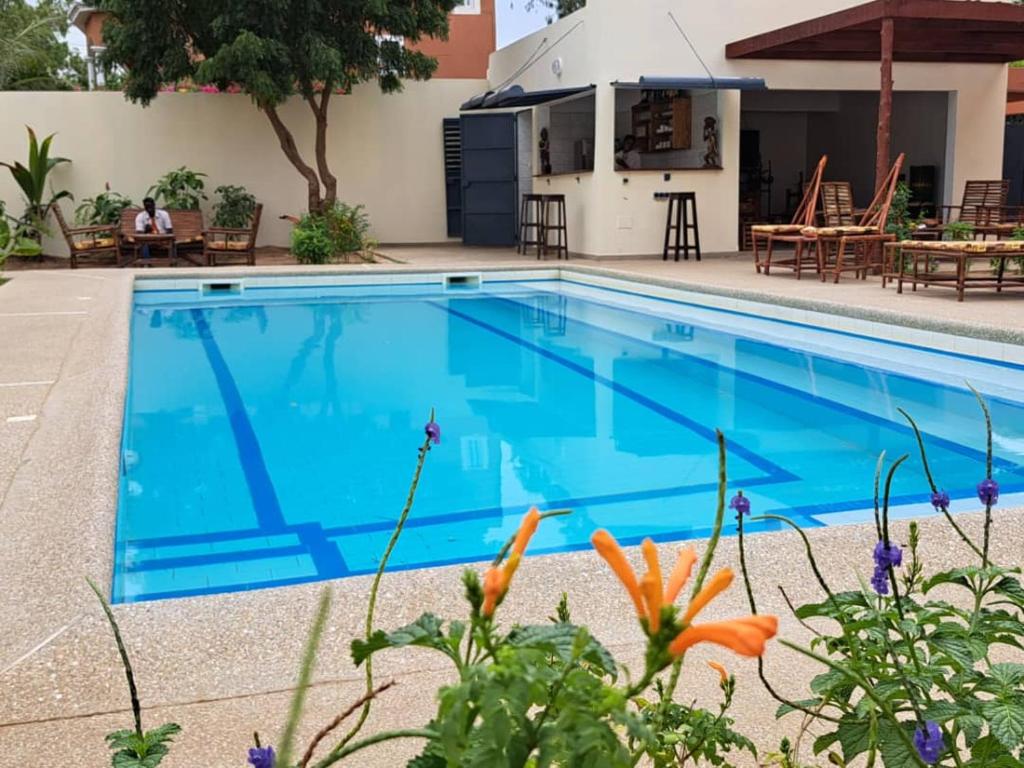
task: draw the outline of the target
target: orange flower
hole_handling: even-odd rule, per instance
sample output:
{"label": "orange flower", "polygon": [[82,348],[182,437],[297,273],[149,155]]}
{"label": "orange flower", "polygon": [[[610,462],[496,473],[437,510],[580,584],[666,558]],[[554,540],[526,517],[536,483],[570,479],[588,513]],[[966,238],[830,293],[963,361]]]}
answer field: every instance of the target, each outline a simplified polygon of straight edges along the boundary
{"label": "orange flower", "polygon": [[718,672],[721,684],[727,683],[729,676],[728,672],[722,664],[712,661],[708,661],[707,663],[709,667]]}
{"label": "orange flower", "polygon": [[493,615],[494,611],[507,592],[513,577],[530,540],[537,530],[540,520],[540,514],[536,508],[531,508],[522,521],[516,535],[508,558],[502,568],[492,567],[485,574],[483,587],[484,593],[484,600],[481,611],[484,616],[489,617]]}
{"label": "orange flower", "polygon": [[[591,540],[597,552],[609,565],[625,587],[634,604],[638,617],[645,622],[648,635],[655,635],[661,629],[661,614],[663,605],[672,605],[688,581],[697,557],[691,546],[681,550],[663,593],[661,587],[661,571],[654,543],[648,538],[643,541],[641,548],[647,567],[647,573],[639,580],[618,542],[606,530],[597,530]],[[773,616],[751,616],[735,620],[693,625],[693,620],[711,601],[731,585],[735,577],[732,569],[724,568],[709,579],[689,604],[678,622],[683,629],[670,644],[668,651],[677,658],[696,643],[712,642],[730,649],[742,655],[759,656],[763,653],[766,641],[777,633],[777,618]],[[713,665],[724,681],[728,676],[723,666]]]}
{"label": "orange flower", "polygon": [[740,655],[755,657],[763,654],[766,641],[777,634],[777,618],[773,616],[750,616],[745,618],[691,626],[681,632],[669,646],[669,652],[677,658],[694,645],[703,642],[711,642],[729,649]]}
{"label": "orange flower", "polygon": [[690,624],[696,616],[711,600],[730,586],[735,576],[731,569],[725,568],[716,573],[703,587],[699,593],[694,597],[682,619],[682,624]]}
{"label": "orange flower", "polygon": [[594,532],[591,541],[597,552],[609,565],[625,587],[634,604],[639,618],[647,621],[649,634],[657,633],[661,625],[661,610],[664,605],[672,604],[687,581],[697,557],[691,546],[681,550],[663,592],[662,585],[662,575],[656,546],[649,537],[642,542],[641,549],[648,570],[640,581],[617,541],[604,529]]}
{"label": "orange flower", "polygon": [[608,564],[623,584],[632,600],[639,618],[646,618],[646,611],[645,602],[634,571],[616,540],[604,529],[595,532],[592,537],[591,542],[598,553]]}

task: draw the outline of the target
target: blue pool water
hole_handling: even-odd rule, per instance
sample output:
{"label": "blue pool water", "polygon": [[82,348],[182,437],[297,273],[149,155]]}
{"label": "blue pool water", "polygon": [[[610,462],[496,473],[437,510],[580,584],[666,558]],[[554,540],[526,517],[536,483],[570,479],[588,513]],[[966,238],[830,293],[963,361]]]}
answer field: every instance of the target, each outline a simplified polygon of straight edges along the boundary
{"label": "blue pool water", "polygon": [[444,442],[431,452],[414,510],[390,566],[399,569],[490,559],[530,505],[574,509],[573,515],[544,522],[531,547],[531,554],[583,548],[596,527],[608,527],[622,542],[683,539],[707,534],[715,509],[716,426],[727,433],[730,491],[743,488],[758,512],[786,513],[807,527],[864,518],[879,451],[912,456],[894,483],[894,501],[922,514],[927,491],[911,432],[895,409],[906,408],[925,430],[934,474],[955,499],[970,499],[984,472],[984,435],[978,409],[962,378],[989,383],[996,433],[996,474],[1005,495],[1024,490],[1024,372],[1014,368],[692,306],[555,281],[489,284],[483,292],[449,293],[427,286],[250,289],[242,297],[200,298],[197,291],[138,291],[135,302],[114,573],[114,599],[125,602],[284,585],[373,572],[403,504],[430,407],[436,407]]}

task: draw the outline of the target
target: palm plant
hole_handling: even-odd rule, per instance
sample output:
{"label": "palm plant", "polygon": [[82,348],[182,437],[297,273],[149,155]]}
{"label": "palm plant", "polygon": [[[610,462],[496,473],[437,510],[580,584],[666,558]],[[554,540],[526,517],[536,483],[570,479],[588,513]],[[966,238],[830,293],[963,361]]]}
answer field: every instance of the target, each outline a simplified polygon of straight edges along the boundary
{"label": "palm plant", "polygon": [[52,44],[52,40],[59,21],[58,16],[49,16],[29,21],[18,28],[0,30],[0,90],[16,90],[38,86],[45,78],[38,76],[38,71],[45,68],[49,54],[48,47]]}
{"label": "palm plant", "polygon": [[23,193],[26,205],[26,209],[21,221],[37,233],[41,233],[45,227],[45,221],[52,206],[61,199],[73,197],[68,190],[55,191],[51,188],[47,198],[46,181],[51,171],[59,164],[72,162],[66,158],[49,156],[50,146],[55,134],[48,135],[40,142],[32,128],[27,126],[29,137],[29,154],[27,167],[19,162],[12,163],[0,162],[0,165],[8,168]]}

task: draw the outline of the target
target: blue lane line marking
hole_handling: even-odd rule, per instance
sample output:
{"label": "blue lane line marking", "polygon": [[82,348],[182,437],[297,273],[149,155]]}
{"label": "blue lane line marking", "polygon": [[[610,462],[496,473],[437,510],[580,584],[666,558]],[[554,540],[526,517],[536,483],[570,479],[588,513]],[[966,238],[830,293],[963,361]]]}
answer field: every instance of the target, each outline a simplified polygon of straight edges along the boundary
{"label": "blue lane line marking", "polygon": [[[453,308],[432,301],[425,303],[474,325],[560,365],[625,397],[671,421],[680,425],[711,442],[718,442],[715,431],[692,419],[659,403],[637,391],[605,377],[549,350]],[[778,482],[800,480],[796,475],[734,441],[728,441],[727,449],[775,478]]]}
{"label": "blue lane line marking", "polygon": [[[257,582],[245,582],[213,588],[197,588],[133,594],[123,602],[135,602],[187,598],[313,583],[331,578],[319,576],[276,579]],[[388,573],[488,562],[495,556],[493,549],[465,556],[411,563],[393,563],[388,566]],[[675,532],[661,532],[648,535],[655,542],[682,541],[708,537],[712,528],[708,526],[691,528]],[[537,556],[583,551],[591,548],[589,541],[585,541],[551,547],[533,547],[526,554],[527,559]],[[766,521],[745,526],[745,530],[750,533],[781,530],[781,524],[773,521]],[[639,545],[648,534],[618,538],[623,546]],[[794,521],[804,527],[811,528],[824,527],[821,522],[808,518],[798,518]],[[353,576],[369,575],[376,572],[376,566],[351,570],[348,575]],[[736,531],[736,526],[729,524],[723,527],[723,534],[732,536]]]}
{"label": "blue lane line marking", "polygon": [[193,308],[191,314],[226,408],[238,452],[240,462],[260,529],[267,533],[280,533],[285,527],[285,520],[257,438],[247,414],[241,394],[201,309]]}
{"label": "blue lane line marking", "polygon": [[[905,436],[913,436],[913,431],[909,424],[892,420],[819,395],[814,394],[737,368],[733,368],[672,347],[664,346],[656,342],[636,337],[582,320],[566,316],[566,322],[591,328],[599,332],[625,339],[638,345],[657,349],[664,353],[693,362],[721,373],[729,374],[775,390],[890,429]],[[921,435],[930,443],[980,462],[986,461],[985,453],[922,430]],[[1024,467],[1014,462],[993,456],[993,465],[1018,474],[1024,474]],[[494,297],[499,301],[530,310],[535,309],[529,305],[509,297]],[[658,319],[654,316],[605,304],[609,309],[630,312],[647,318]],[[820,357],[844,365],[853,366],[852,363],[836,360],[815,354],[811,357]],[[725,333],[738,341],[760,343],[747,338]],[[914,381],[908,377],[879,370],[883,374]],[[573,297],[565,297],[572,301],[586,301]],[[561,295],[546,292],[546,295]],[[938,388],[944,385],[932,384]]]}
{"label": "blue lane line marking", "polygon": [[[874,505],[874,499],[861,499],[800,506],[776,510],[775,513],[790,515],[819,516],[843,512],[872,509]],[[913,504],[928,504],[930,499],[930,493],[904,494],[890,497],[890,507],[895,507]],[[972,487],[948,491],[951,501],[977,498],[976,489]],[[1007,483],[1000,485],[1000,491],[1002,495],[1024,491],[1024,483]],[[938,513],[929,513],[930,516]]]}
{"label": "blue lane line marking", "polygon": [[[218,552],[193,555],[136,560],[122,569],[122,573],[130,573],[212,565],[266,559],[277,557],[308,555],[306,548],[300,545],[284,546],[226,552]],[[142,555],[140,551],[135,555]]]}
{"label": "blue lane line marking", "polygon": [[[601,290],[714,312],[751,318],[763,321],[809,329],[822,333],[833,334],[896,346],[981,363],[1020,370],[1024,370],[1024,365],[1003,360],[996,360],[968,354],[946,351],[939,352],[919,345],[818,326],[779,318],[767,318],[748,312],[704,305],[679,299],[672,299],[619,288],[591,284],[562,277],[559,281],[594,289]],[[799,308],[773,302],[754,299],[739,298],[739,300],[779,307],[796,311],[809,311],[827,315],[831,313],[821,310]],[[657,285],[658,288],[695,293],[702,293],[698,288],[674,287]],[[908,326],[903,326],[910,329],[938,335],[957,335]],[[626,282],[632,282],[627,278],[622,278],[599,275],[598,277]],[[845,319],[856,320],[861,319],[843,315],[834,315]],[[708,293],[710,299],[725,297]],[[866,320],[885,325],[883,320]],[[534,280],[534,282],[552,282],[549,280]]]}
{"label": "blue lane line marking", "polygon": [[[709,492],[717,490],[717,483],[704,483],[669,488],[546,501],[542,503],[502,506],[462,511],[422,517],[410,516],[405,525],[406,528],[430,527],[479,519],[491,519],[522,514],[535,505],[542,511],[569,508],[574,509],[593,506],[668,498]],[[128,542],[133,549],[141,550],[158,547],[201,544],[263,537],[265,533],[257,529],[140,539]],[[332,538],[391,531],[397,522],[398,518],[323,529],[323,536]],[[730,486],[746,488],[787,482],[786,478],[767,477],[745,478],[730,482]],[[301,526],[285,526],[285,532],[301,532]]]}

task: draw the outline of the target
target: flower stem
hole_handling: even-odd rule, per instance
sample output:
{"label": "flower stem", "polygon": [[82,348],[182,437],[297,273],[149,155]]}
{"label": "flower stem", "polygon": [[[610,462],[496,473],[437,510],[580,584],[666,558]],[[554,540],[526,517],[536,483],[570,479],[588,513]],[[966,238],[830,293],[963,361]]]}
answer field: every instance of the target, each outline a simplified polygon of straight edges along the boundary
{"label": "flower stem", "polygon": [[[419,450],[417,462],[404,507],[400,515],[380,562],[371,587],[365,625],[365,639],[368,643],[372,637],[375,610],[380,584],[389,559],[399,539],[412,508],[426,458],[431,449],[432,437],[428,434]],[[373,696],[365,701],[356,724],[343,738],[331,754],[341,751],[359,732],[367,720],[373,701]],[[373,659],[372,655],[366,659],[365,676],[366,684],[365,691],[368,695],[374,690],[373,675]],[[429,422],[434,422],[434,413],[432,409]]]}
{"label": "flower stem", "polygon": [[691,594],[691,599],[695,598],[701,590],[712,563],[719,540],[724,522],[725,503],[727,484],[726,459],[726,444],[724,435],[720,430],[716,430],[716,436],[718,447],[718,489],[716,514],[711,535],[706,548]]}
{"label": "flower stem", "polygon": [[354,743],[338,747],[322,760],[315,764],[314,768],[326,768],[356,752],[382,742],[404,738],[436,739],[440,736],[434,731],[426,729],[406,729],[404,730],[384,731]]}
{"label": "flower stem", "polygon": [[87,578],[87,582],[99,600],[112,630],[126,676],[129,692],[136,735],[140,738],[144,737],[141,718],[141,708],[137,688],[128,654],[121,635],[119,627],[107,600],[92,580]]}

